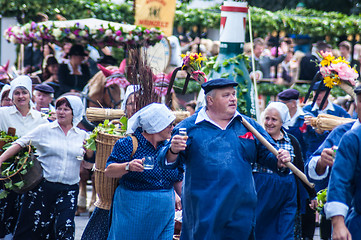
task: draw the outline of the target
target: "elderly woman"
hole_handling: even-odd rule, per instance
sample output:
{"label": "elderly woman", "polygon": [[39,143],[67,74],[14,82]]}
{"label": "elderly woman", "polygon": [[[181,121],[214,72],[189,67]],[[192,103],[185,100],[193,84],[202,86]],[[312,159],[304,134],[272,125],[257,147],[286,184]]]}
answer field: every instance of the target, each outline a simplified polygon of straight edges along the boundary
{"label": "elderly woman", "polygon": [[12,106],[13,105],[12,100],[9,95],[10,89],[11,88],[9,84],[5,84],[1,90],[0,95],[0,107]]}
{"label": "elderly woman", "polygon": [[[137,140],[138,146],[136,152],[132,156],[133,146],[133,141],[131,137],[124,138],[117,141],[109,158],[105,172],[106,176],[111,177],[120,178],[119,185],[116,190],[113,201],[111,228],[108,237],[109,240],[114,239],[172,239],[174,228],[174,210],[175,198],[173,189],[173,185],[182,180],[183,174],[178,169],[174,170],[166,170],[160,168],[156,160],[152,169],[145,169],[143,163],[146,157],[156,158],[162,148],[170,137],[175,117],[164,104],[153,103],[141,109],[130,118],[128,122],[128,133],[133,133]],[[179,188],[177,193],[180,194]]]}
{"label": "elderly woman", "polygon": [[[84,107],[80,99],[75,96],[67,96],[57,100],[56,105],[57,120],[53,122],[39,126],[19,139],[6,151],[0,157],[0,164],[17,153],[24,147],[30,143],[35,146],[39,155],[38,159],[43,169],[43,174],[44,178],[38,186],[23,195],[21,206],[22,204],[14,235],[14,239],[74,239],[75,228],[74,219],[76,208],[76,201],[79,189],[78,183],[80,178],[79,177],[80,164],[84,154],[83,142],[88,136],[86,132],[76,127],[81,120]],[[92,155],[89,151],[87,154]]]}
{"label": "elderly woman", "polygon": [[[256,223],[255,234],[257,240],[266,239],[294,239],[294,225],[297,208],[297,202],[296,198],[297,190],[296,181],[292,173],[287,168],[279,173],[274,172],[266,167],[256,163],[253,166],[254,178],[257,194],[258,201],[256,211]],[[265,110],[264,119],[264,125],[265,129],[274,140],[279,148],[285,149],[289,151],[293,162],[295,156],[290,137],[282,126],[290,119],[288,107],[284,104],[280,102],[271,102]]]}
{"label": "elderly woman", "polygon": [[[32,86],[32,80],[27,76],[23,75],[16,78],[10,83],[10,89],[9,96],[12,100],[14,106],[4,107],[0,107],[0,130],[7,132],[10,127],[16,129],[16,135],[20,137],[24,135],[33,129],[40,125],[49,122],[41,117],[41,113],[31,108]],[[11,191],[7,198],[0,200],[0,238],[2,238],[13,233],[20,208],[20,199],[21,195]]]}

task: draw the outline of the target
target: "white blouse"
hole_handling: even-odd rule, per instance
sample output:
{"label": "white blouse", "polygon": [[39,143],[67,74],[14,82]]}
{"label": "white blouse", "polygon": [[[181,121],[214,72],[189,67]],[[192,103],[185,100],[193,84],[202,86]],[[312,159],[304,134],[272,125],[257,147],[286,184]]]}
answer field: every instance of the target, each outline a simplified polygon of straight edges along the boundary
{"label": "white blouse", "polygon": [[16,133],[15,134],[19,137],[20,137],[24,135],[38,126],[42,124],[48,123],[47,119],[41,117],[41,113],[33,109],[30,109],[30,110],[26,116],[22,116],[15,106],[12,106],[8,107],[0,107],[0,130],[7,132],[9,127],[15,128],[16,129]]}
{"label": "white blouse", "polygon": [[38,127],[19,139],[15,142],[24,147],[30,143],[37,148],[38,159],[43,169],[43,174],[45,179],[51,182],[54,182],[72,185],[78,183],[80,179],[79,173],[81,161],[84,154],[83,144],[84,140],[88,137],[88,133],[76,127],[71,127],[66,136],[56,120],[54,122],[42,125]]}

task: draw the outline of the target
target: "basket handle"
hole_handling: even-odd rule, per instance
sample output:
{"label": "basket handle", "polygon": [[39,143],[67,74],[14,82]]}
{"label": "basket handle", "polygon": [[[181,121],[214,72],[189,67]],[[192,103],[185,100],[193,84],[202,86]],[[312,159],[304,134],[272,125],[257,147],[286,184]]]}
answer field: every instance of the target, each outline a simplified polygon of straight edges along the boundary
{"label": "basket handle", "polygon": [[30,156],[31,152],[31,144],[30,142],[28,146],[27,146],[29,150],[28,151],[29,155],[25,160],[19,169],[14,173],[9,176],[3,177],[5,178],[0,178],[0,180],[4,180],[9,179],[14,176],[22,170],[25,164],[25,162],[26,164]]}

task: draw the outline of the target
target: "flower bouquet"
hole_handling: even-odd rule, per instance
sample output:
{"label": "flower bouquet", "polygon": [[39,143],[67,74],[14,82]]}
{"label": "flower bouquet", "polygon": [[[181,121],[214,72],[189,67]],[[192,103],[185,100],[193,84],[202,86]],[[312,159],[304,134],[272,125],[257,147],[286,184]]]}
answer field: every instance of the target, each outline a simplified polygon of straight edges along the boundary
{"label": "flower bouquet", "polygon": [[199,83],[201,84],[207,81],[207,80],[206,76],[204,72],[200,71],[202,62],[208,60],[204,57],[203,57],[201,53],[191,53],[189,54],[182,54],[181,56],[183,59],[182,70],[184,70],[195,80]]}
{"label": "flower bouquet", "polygon": [[356,85],[355,81],[359,75],[355,68],[351,67],[349,62],[342,57],[335,58],[331,52],[325,52],[321,51],[319,54],[322,60],[319,62],[320,72],[323,77],[323,81],[326,87],[332,89],[335,85],[339,85],[344,91],[354,97],[352,86]]}

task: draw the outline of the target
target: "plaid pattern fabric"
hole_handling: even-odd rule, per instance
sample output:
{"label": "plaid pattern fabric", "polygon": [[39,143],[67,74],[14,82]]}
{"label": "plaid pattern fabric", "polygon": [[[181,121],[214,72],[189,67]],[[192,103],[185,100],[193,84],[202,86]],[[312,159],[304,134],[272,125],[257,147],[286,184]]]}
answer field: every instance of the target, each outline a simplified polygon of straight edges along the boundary
{"label": "plaid pattern fabric", "polygon": [[[291,161],[292,163],[295,156],[293,147],[291,143],[291,141],[287,133],[282,128],[281,130],[284,135],[283,138],[279,140],[275,140],[276,144],[278,147],[286,150],[289,151],[291,157]],[[273,173],[275,172],[262,165],[258,163],[253,163],[252,166],[253,172],[268,173]],[[290,170],[290,174],[292,173]]]}

